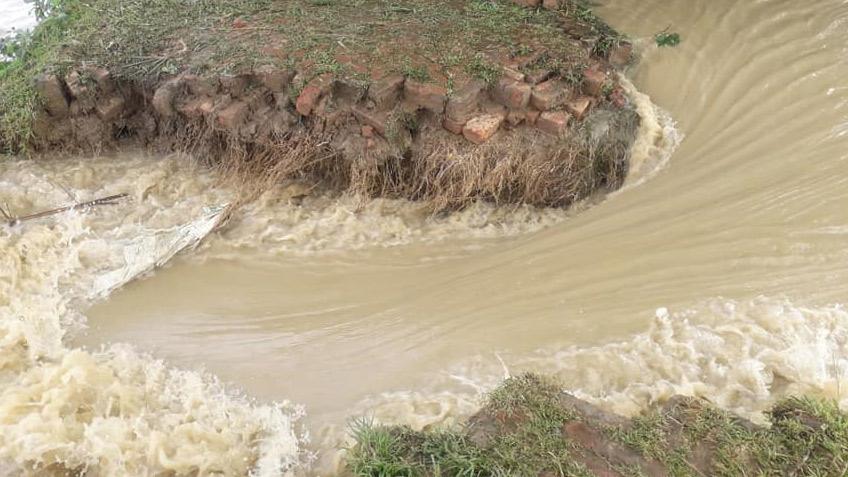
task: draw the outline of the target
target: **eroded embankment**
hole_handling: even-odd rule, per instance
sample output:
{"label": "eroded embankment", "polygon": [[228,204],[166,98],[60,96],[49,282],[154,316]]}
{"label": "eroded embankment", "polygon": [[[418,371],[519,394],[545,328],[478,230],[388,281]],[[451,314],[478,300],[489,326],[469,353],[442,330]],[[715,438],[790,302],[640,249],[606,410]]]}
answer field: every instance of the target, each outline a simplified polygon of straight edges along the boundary
{"label": "eroded embankment", "polygon": [[[56,46],[62,53],[36,78],[32,124],[14,120],[16,111],[6,110],[3,137],[7,148],[26,146],[35,151],[75,150],[90,151],[140,144],[162,150],[182,150],[232,171],[273,181],[297,180],[334,191],[351,191],[370,196],[428,201],[437,210],[458,208],[479,200],[541,206],[567,206],[600,189],[615,189],[623,183],[639,119],[615,72],[632,61],[632,46],[577,1],[548,2],[528,8],[505,1],[481,2],[475,0],[444,5],[433,1],[389,8],[377,1],[355,6],[296,2],[281,10],[232,10],[209,26],[236,46],[209,43],[209,36],[174,26],[159,43],[139,46],[145,51],[129,56],[125,42],[135,40],[110,23],[132,22],[132,13],[104,19],[105,29],[119,36],[106,48],[88,37],[87,7],[72,3],[62,35],[83,37],[84,46]],[[215,59],[225,54],[251,55],[250,65],[232,64],[233,59]],[[21,74],[13,64],[0,85]],[[263,47],[246,31],[263,31]],[[329,43],[324,28],[341,28]]]}
{"label": "eroded embankment", "polygon": [[441,475],[603,476],[616,477],[649,475],[654,476],[824,475],[835,476],[848,473],[848,417],[834,401],[790,398],[779,402],[769,412],[770,427],[760,426],[716,408],[702,399],[677,396],[631,420],[612,414],[563,392],[555,382],[531,374],[509,379],[489,395],[483,408],[462,427],[417,432],[407,427],[387,427],[361,422],[353,427],[356,444],[348,457],[348,465],[353,474],[363,476],[397,475],[414,476]]}

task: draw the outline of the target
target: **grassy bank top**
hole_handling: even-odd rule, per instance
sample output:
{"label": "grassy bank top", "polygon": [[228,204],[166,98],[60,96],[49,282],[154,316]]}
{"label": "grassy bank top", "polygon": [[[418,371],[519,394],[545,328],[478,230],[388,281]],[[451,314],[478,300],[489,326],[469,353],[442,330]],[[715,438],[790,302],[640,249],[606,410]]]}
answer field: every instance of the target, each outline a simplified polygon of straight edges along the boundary
{"label": "grassy bank top", "polygon": [[534,375],[525,375],[509,379],[489,395],[483,407],[465,426],[417,432],[407,427],[389,427],[360,422],[352,428],[356,444],[348,454],[348,468],[356,476],[529,476],[536,477],[573,476],[588,477],[600,475],[612,477],[667,476],[691,477],[706,476],[848,476],[848,415],[833,401],[814,398],[787,398],[777,403],[767,415],[771,426],[758,426],[695,398],[674,397],[662,406],[648,410],[633,419],[627,419],[604,411],[563,392],[556,382]]}
{"label": "grassy bank top", "polygon": [[164,76],[187,72],[203,75],[236,74],[266,65],[295,69],[308,77],[327,73],[364,82],[389,74],[401,74],[420,81],[435,82],[449,89],[471,77],[493,82],[503,73],[503,66],[523,70],[544,69],[576,82],[592,55],[604,57],[622,38],[597,18],[581,0],[561,0],[556,9],[522,7],[510,0],[61,0],[54,0],[47,18],[30,34],[6,45],[7,54],[16,59],[0,64],[0,143],[23,143],[38,102],[32,86],[34,76],[47,72],[63,73],[69,69],[85,65],[107,68],[115,78],[153,85]]}

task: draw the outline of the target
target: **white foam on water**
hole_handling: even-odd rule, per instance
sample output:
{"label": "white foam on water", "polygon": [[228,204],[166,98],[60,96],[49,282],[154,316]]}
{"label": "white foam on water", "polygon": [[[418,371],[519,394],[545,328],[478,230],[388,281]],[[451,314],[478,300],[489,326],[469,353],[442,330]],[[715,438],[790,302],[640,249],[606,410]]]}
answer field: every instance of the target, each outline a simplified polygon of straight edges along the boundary
{"label": "white foam on water", "polygon": [[0,38],[2,38],[13,35],[17,32],[30,29],[38,23],[33,12],[33,3],[20,0],[0,0],[0,16],[3,20],[0,24]]}
{"label": "white foam on water", "polygon": [[302,449],[305,436],[297,426],[303,410],[289,403],[260,405],[224,386],[213,377],[202,372],[175,369],[126,345],[112,345],[96,351],[68,348],[63,339],[84,324],[83,310],[97,278],[126,266],[126,246],[134,246],[140,237],[152,237],[202,213],[204,203],[220,203],[224,194],[210,190],[211,180],[198,179],[190,167],[178,166],[176,159],[127,158],[119,163],[105,159],[87,161],[74,166],[8,160],[0,165],[0,200],[21,213],[68,202],[74,194],[98,195],[97,184],[106,184],[110,192],[129,192],[131,199],[116,206],[99,208],[88,214],[73,212],[12,227],[0,226],[0,468],[7,475],[42,475],[49,470],[85,471],[90,475],[152,475],[161,473],[272,476],[289,475],[309,458]]}
{"label": "white foam on water", "polygon": [[630,153],[630,160],[628,174],[623,187],[619,190],[613,193],[614,195],[643,184],[661,172],[669,163],[673,154],[685,137],[670,114],[652,102],[650,96],[639,91],[625,75],[619,75],[619,81],[625,89],[637,112],[640,117],[640,127]]}
{"label": "white foam on water", "polygon": [[763,422],[763,413],[778,399],[791,395],[814,395],[836,400],[843,408],[848,409],[848,310],[842,305],[800,306],[787,299],[762,297],[749,301],[714,299],[692,308],[671,313],[665,308],[658,309],[649,330],[622,341],[590,347],[583,346],[549,347],[527,356],[505,355],[478,357],[435,379],[432,389],[386,393],[363,402],[358,411],[382,422],[407,424],[419,428],[453,422],[475,410],[483,393],[492,389],[504,379],[504,365],[512,375],[529,371],[556,376],[568,391],[613,412],[627,416],[636,415],[648,406],[677,394],[702,397],[719,406],[759,422]]}

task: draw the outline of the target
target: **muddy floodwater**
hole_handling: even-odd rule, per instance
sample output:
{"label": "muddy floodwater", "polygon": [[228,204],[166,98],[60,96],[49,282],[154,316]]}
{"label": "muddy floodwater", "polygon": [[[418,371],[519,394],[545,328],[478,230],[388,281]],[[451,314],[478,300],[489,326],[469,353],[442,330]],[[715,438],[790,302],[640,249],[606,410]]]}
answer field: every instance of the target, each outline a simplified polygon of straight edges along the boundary
{"label": "muddy floodwater", "polygon": [[[27,246],[39,261],[13,267],[5,306],[54,315],[56,323],[43,322],[45,347],[82,347],[96,354],[125,342],[135,347],[126,362],[145,352],[171,366],[208,373],[262,403],[285,401],[302,406],[318,468],[334,468],[348,418],[364,415],[415,426],[449,422],[473,411],[480,395],[510,373],[528,370],[557,375],[575,394],[629,415],[651,402],[673,394],[697,395],[753,418],[779,396],[801,392],[833,397],[848,407],[848,254],[848,6],[839,0],[769,1],[619,0],[605,2],[598,12],[616,28],[635,38],[644,58],[629,74],[639,93],[644,126],[634,154],[634,172],[622,191],[572,212],[480,205],[451,216],[431,218],[413,203],[308,197],[301,203],[280,190],[268,194],[197,249],[102,299],[92,300],[78,289],[115,259],[116,249],[152,229],[175,227],[232,198],[209,174],[180,158],[156,158],[129,151],[115,156],[54,162],[0,164],[0,200],[22,210],[67,200],[65,189],[86,197],[128,191],[130,202],[85,215],[71,215],[56,229],[48,221],[17,233],[41,237]],[[684,37],[679,47],[657,49],[651,36],[670,25]],[[281,426],[282,419],[257,418],[245,411],[245,421]],[[197,384],[199,400],[223,399]],[[60,265],[76,270],[69,276],[54,275]],[[19,248],[23,236],[4,239]]]}

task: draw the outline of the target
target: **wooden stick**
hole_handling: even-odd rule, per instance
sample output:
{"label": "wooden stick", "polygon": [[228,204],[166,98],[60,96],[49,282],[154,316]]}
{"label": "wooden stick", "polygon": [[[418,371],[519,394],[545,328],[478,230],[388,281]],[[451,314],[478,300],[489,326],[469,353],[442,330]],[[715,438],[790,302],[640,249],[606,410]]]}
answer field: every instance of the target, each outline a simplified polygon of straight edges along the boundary
{"label": "wooden stick", "polygon": [[88,208],[101,205],[114,205],[117,200],[127,197],[127,193],[120,194],[109,196],[86,202],[76,204],[49,210],[21,217],[12,218],[10,219],[4,210],[3,215],[7,217],[9,226],[13,226],[23,222],[57,214],[68,211]]}

